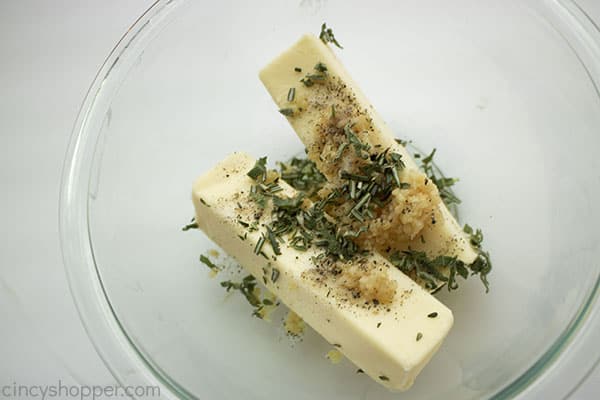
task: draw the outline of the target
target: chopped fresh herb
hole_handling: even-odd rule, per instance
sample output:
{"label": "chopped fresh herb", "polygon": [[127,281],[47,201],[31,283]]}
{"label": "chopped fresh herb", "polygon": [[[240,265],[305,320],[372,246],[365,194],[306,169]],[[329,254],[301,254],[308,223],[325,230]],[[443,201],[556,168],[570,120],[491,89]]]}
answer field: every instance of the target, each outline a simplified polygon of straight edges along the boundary
{"label": "chopped fresh herb", "polygon": [[263,246],[266,240],[264,235],[261,235],[261,236],[258,240],[254,249],[254,253],[258,255],[260,254]]}
{"label": "chopped fresh herb", "polygon": [[295,95],[295,88],[293,87],[291,87],[288,92],[287,99],[288,102],[290,102],[294,101]]}
{"label": "chopped fresh herb", "polygon": [[326,65],[321,62],[319,62],[315,65],[314,69],[318,71],[319,72],[324,73],[328,70],[327,69]]}
{"label": "chopped fresh herb", "polygon": [[342,344],[335,343],[334,342],[333,346],[339,348],[343,347],[340,345]]}
{"label": "chopped fresh herb", "polygon": [[379,328],[381,326],[382,322],[378,322],[377,324],[377,328]]}
{"label": "chopped fresh herb", "polygon": [[302,69],[300,67],[296,67],[295,66],[294,71],[298,72],[302,72]]}
{"label": "chopped fresh herb", "polygon": [[388,377],[384,375],[380,375],[379,378],[380,380],[385,381],[389,381],[389,378]]}
{"label": "chopped fresh herb", "polygon": [[289,117],[294,115],[294,110],[291,108],[283,108],[278,111],[283,115]]}
{"label": "chopped fresh herb", "polygon": [[280,247],[276,236],[273,232],[268,226],[267,229],[267,237],[275,255],[281,255]]}
{"label": "chopped fresh herb", "polygon": [[271,280],[273,283],[277,282],[278,278],[279,278],[280,274],[279,270],[276,268],[272,268],[271,275]]}
{"label": "chopped fresh herb", "polygon": [[421,157],[421,163],[420,167],[427,176],[437,187],[443,202],[448,206],[455,204],[460,204],[461,200],[455,195],[451,188],[453,186],[459,181],[458,178],[448,178],[442,175],[437,167],[434,163],[433,160],[436,153],[435,147],[430,154],[426,156],[420,154],[419,157],[415,154],[415,158],[419,159]]}
{"label": "chopped fresh herb", "polygon": [[[488,253],[481,251],[475,261],[471,264],[467,264],[455,257],[441,255],[431,259],[423,252],[410,250],[392,254],[390,260],[393,264],[403,272],[415,276],[424,282],[426,288],[433,290],[440,286],[441,284],[446,283],[449,291],[458,289],[458,284],[455,279],[457,275],[464,279],[468,278],[470,269],[472,275],[479,274],[482,282],[486,288],[487,293],[489,290],[489,284],[487,280],[487,275],[491,270],[491,264]],[[446,269],[446,273],[442,272]]]}
{"label": "chopped fresh herb", "polygon": [[439,315],[438,314],[437,312],[433,312],[427,315],[429,319],[430,318],[435,318]]}
{"label": "chopped fresh herb", "polygon": [[335,161],[339,160],[342,156],[344,152],[348,145],[348,143],[346,142],[344,142],[340,144],[336,153],[334,160]]}
{"label": "chopped fresh herb", "polygon": [[319,37],[324,44],[332,43],[336,46],[341,49],[343,49],[343,48],[338,42],[335,37],[331,28],[327,28],[326,23],[323,23],[321,27],[321,31]]}
{"label": "chopped fresh herb", "polygon": [[400,138],[395,138],[395,141],[399,144],[403,146],[407,146],[405,145],[412,143],[412,141],[399,139]]}
{"label": "chopped fresh herb", "polygon": [[238,224],[239,224],[244,227],[247,228],[251,225],[241,220],[237,220]]}
{"label": "chopped fresh herb", "polygon": [[182,231],[187,231],[191,229],[198,229],[198,224],[196,222],[192,222],[182,227]]}
{"label": "chopped fresh herb", "polygon": [[[267,201],[267,197],[266,197],[264,192],[260,189],[260,186],[256,185],[255,185],[251,187],[249,198],[252,200],[262,209],[266,208]],[[251,232],[253,229],[252,225],[249,229]]]}
{"label": "chopped fresh herb", "polygon": [[273,197],[273,205],[279,209],[283,209],[290,210],[297,209],[301,205],[303,201],[305,196],[302,192],[293,197],[289,198],[277,197]]}
{"label": "chopped fresh herb", "polygon": [[302,83],[307,87],[310,87],[314,85],[314,83],[311,79],[304,77],[306,78],[303,78],[299,81]]}
{"label": "chopped fresh herb", "polygon": [[361,369],[357,369],[356,373],[359,374],[359,373],[363,373],[365,372]]}
{"label": "chopped fresh herb", "polygon": [[423,335],[421,332],[418,332],[416,336],[416,341],[420,341],[422,339]]}
{"label": "chopped fresh herb", "polygon": [[336,106],[332,104],[331,107],[331,117],[333,120],[336,116],[335,107]]}
{"label": "chopped fresh herb", "polygon": [[346,135],[348,142],[354,147],[356,154],[362,158],[368,157],[368,154],[364,154],[361,152],[370,150],[370,145],[361,142],[352,129],[352,123],[347,123],[344,128],[344,132]]}
{"label": "chopped fresh herb", "polygon": [[260,157],[256,162],[254,166],[246,175],[258,182],[265,182],[267,175],[267,171],[266,167],[267,157]]}
{"label": "chopped fresh herb", "polygon": [[271,300],[267,299],[263,299],[262,302],[262,304],[269,306],[272,306],[274,304]]}
{"label": "chopped fresh herb", "polygon": [[207,207],[211,207],[210,206],[203,198],[200,198],[199,201],[204,205]]}
{"label": "chopped fresh herb", "polygon": [[319,172],[314,162],[307,159],[294,158],[288,163],[280,163],[280,168],[281,178],[295,189],[306,193],[308,197],[312,197],[316,192],[322,188],[326,181],[325,177]]}
{"label": "chopped fresh herb", "polygon": [[225,288],[227,292],[234,290],[239,290],[244,296],[249,303],[254,307],[260,307],[262,302],[257,296],[255,292],[256,284],[255,278],[251,275],[247,275],[241,282],[233,282],[229,280],[221,282],[220,285]]}
{"label": "chopped fresh herb", "polygon": [[213,271],[220,271],[221,269],[221,268],[212,262],[209,258],[204,255],[201,255],[200,258],[200,262],[201,262],[211,269]]}

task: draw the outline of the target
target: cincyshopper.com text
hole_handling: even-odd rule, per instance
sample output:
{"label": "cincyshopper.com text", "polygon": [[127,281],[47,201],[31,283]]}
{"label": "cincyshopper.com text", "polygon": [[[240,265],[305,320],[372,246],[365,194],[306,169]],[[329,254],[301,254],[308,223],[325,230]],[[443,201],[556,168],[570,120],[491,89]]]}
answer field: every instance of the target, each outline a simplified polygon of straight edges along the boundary
{"label": "cincyshopper.com text", "polygon": [[109,385],[105,386],[99,385],[66,385],[60,379],[57,384],[45,385],[24,385],[14,382],[8,385],[2,385],[0,388],[0,398],[30,399],[74,399],[85,400],[89,399],[124,398],[137,398],[141,399],[160,398],[160,387],[156,386],[121,386]]}

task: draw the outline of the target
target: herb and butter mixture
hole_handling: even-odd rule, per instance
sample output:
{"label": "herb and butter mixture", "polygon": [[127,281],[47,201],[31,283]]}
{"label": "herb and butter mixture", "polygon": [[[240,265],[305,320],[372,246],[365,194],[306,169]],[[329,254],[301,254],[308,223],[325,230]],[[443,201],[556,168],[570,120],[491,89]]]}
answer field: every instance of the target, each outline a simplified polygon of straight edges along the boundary
{"label": "herb and butter mixture", "polygon": [[[446,286],[449,291],[457,290],[459,279],[477,275],[488,292],[491,267],[489,254],[482,249],[483,233],[466,225],[462,229],[449,210],[461,202],[451,190],[457,179],[444,177],[433,163],[435,149],[428,155],[407,151],[408,142],[395,139],[330,49],[328,43],[342,49],[331,28],[323,24],[319,38],[307,34],[261,71],[260,78],[283,116],[287,118],[305,147],[306,157],[276,163],[278,169],[269,169],[267,157],[256,159],[242,153],[234,153],[196,181],[192,192],[197,217],[182,229],[201,229],[250,273],[238,279],[223,280],[220,285],[228,292],[239,291],[254,309],[253,315],[266,319],[281,301],[292,310],[285,322],[287,332],[296,336],[304,320],[336,347],[326,357],[337,363],[343,353],[364,372],[388,388],[402,390],[409,388],[418,374],[438,348],[452,325],[452,312],[430,294]],[[223,268],[209,254],[199,258],[216,276]]]}

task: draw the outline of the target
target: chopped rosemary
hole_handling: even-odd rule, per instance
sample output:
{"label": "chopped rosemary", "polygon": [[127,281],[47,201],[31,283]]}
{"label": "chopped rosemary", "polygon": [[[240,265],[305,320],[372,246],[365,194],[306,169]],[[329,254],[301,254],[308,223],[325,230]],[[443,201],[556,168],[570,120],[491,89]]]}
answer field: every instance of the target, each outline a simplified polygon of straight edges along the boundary
{"label": "chopped rosemary", "polygon": [[182,231],[187,231],[191,229],[198,229],[198,224],[193,219],[192,222],[191,222],[183,227],[182,226]]}
{"label": "chopped rosemary", "polygon": [[321,83],[325,81],[327,77],[327,67],[322,63],[320,62],[315,65],[314,69],[318,72],[316,73],[307,73],[304,78],[300,79],[300,82],[304,84],[306,87],[310,87],[317,83]]}
{"label": "chopped rosemary", "polygon": [[200,262],[201,262],[211,269],[213,271],[217,272],[221,270],[222,268],[213,263],[207,256],[203,255],[201,255],[200,258]]}
{"label": "chopped rosemary", "polygon": [[421,159],[421,168],[427,176],[437,187],[443,202],[448,206],[455,204],[460,204],[461,200],[454,194],[450,188],[456,184],[459,180],[458,178],[447,178],[442,175],[438,176],[439,171],[435,165],[433,159],[436,153],[435,147],[428,156],[421,155],[414,158]]}
{"label": "chopped rosemary", "polygon": [[258,255],[261,254],[261,251],[266,239],[264,235],[261,235],[261,236],[258,240],[254,249],[254,253]]}
{"label": "chopped rosemary", "polygon": [[302,83],[307,87],[310,87],[314,85],[314,83],[311,79],[304,77],[306,78],[303,78],[299,81]]}
{"label": "chopped rosemary", "polygon": [[279,109],[279,111],[282,115],[287,116],[293,116],[294,114],[294,110],[291,108],[281,108],[283,109]]}
{"label": "chopped rosemary", "polygon": [[227,292],[234,290],[239,290],[244,296],[249,303],[254,307],[260,307],[261,301],[257,296],[255,292],[256,284],[256,279],[252,275],[248,275],[243,278],[241,282],[233,282],[229,280],[221,282],[220,285],[225,288]]}
{"label": "chopped rosemary", "polygon": [[319,62],[315,65],[314,69],[318,71],[318,72],[325,73],[327,70],[327,68],[325,64],[321,62]]}
{"label": "chopped rosemary", "polygon": [[211,207],[210,206],[203,198],[201,198],[199,199],[201,203],[207,207]]}
{"label": "chopped rosemary", "polygon": [[272,268],[271,275],[271,280],[273,283],[277,282],[278,279],[280,275],[280,271],[276,268]]}
{"label": "chopped rosemary", "polygon": [[260,157],[256,162],[254,166],[246,175],[256,181],[261,182],[265,182],[267,175],[267,171],[266,167],[267,157]]}
{"label": "chopped rosemary", "polygon": [[332,43],[336,46],[341,49],[343,49],[343,48],[338,42],[335,37],[331,28],[327,28],[326,23],[323,23],[321,27],[321,31],[319,37],[323,43],[327,44],[328,43]]}
{"label": "chopped rosemary", "polygon": [[288,92],[287,99],[288,102],[290,102],[294,101],[295,95],[295,88],[293,87],[291,87]]}
{"label": "chopped rosemary", "polygon": [[280,247],[276,237],[272,230],[268,227],[267,228],[267,237],[275,255],[281,255]]}
{"label": "chopped rosemary", "polygon": [[[393,264],[403,272],[408,274],[412,273],[417,277],[424,281],[427,289],[435,289],[442,283],[446,283],[449,291],[458,289],[457,276],[467,279],[470,271],[470,275],[479,275],[480,279],[486,288],[486,294],[489,290],[489,283],[486,276],[491,272],[492,266],[489,254],[476,247],[478,251],[478,255],[473,263],[467,264],[455,257],[441,255],[431,259],[423,252],[411,250],[392,254],[390,260]],[[482,234],[479,229],[475,236],[475,240],[482,239]],[[447,276],[442,272],[443,268],[448,270]]]}

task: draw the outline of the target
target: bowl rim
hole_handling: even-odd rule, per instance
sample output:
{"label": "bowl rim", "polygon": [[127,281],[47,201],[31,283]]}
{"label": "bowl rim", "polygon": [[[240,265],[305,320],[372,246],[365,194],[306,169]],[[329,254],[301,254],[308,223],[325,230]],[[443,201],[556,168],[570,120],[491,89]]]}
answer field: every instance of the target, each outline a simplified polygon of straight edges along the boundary
{"label": "bowl rim", "polygon": [[[109,54],[96,75],[78,112],[64,160],[59,202],[59,230],[63,261],[71,293],[81,321],[97,353],[119,384],[124,387],[159,387],[161,398],[197,398],[181,386],[139,349],[118,318],[109,299],[95,261],[89,226],[88,201],[88,190],[96,162],[95,151],[98,139],[93,127],[100,127],[112,98],[136,57],[127,56],[136,48],[143,48],[169,21],[175,10],[188,0],[156,0],[127,30]],[[600,341],[600,271],[579,311],[551,346],[521,375],[494,394],[493,399],[513,398],[522,395],[534,398],[552,396],[569,397],[587,378],[600,362],[600,348],[594,349],[588,344]],[[567,42],[582,65],[600,97],[600,26],[573,0],[545,0],[553,26]]]}

